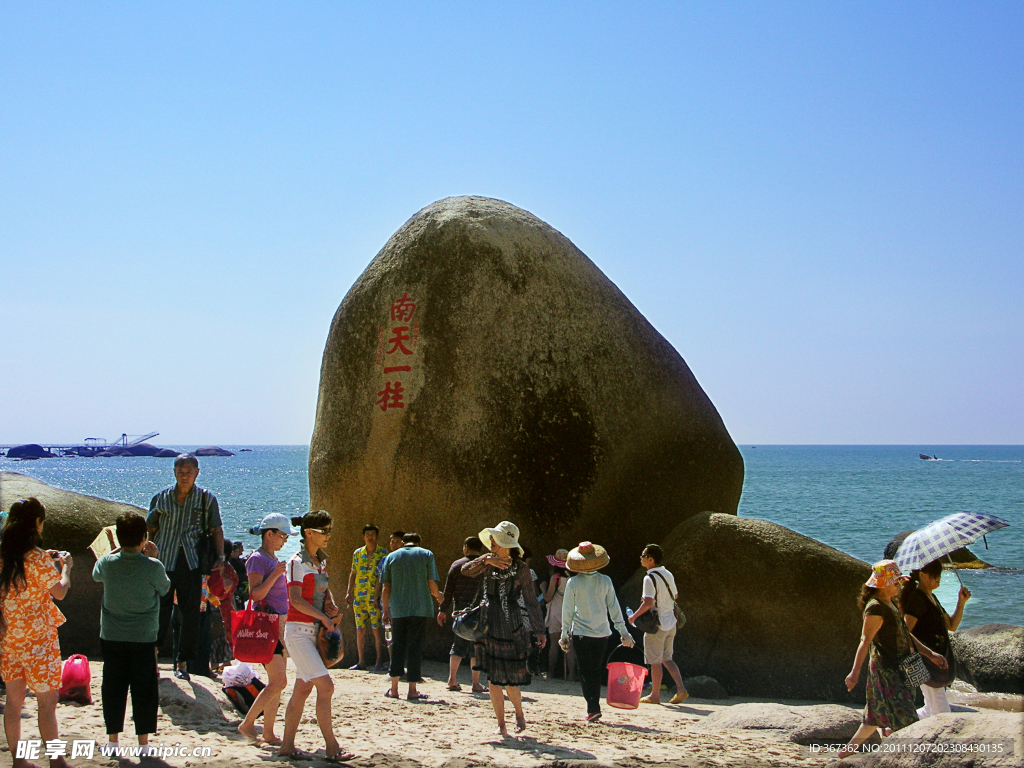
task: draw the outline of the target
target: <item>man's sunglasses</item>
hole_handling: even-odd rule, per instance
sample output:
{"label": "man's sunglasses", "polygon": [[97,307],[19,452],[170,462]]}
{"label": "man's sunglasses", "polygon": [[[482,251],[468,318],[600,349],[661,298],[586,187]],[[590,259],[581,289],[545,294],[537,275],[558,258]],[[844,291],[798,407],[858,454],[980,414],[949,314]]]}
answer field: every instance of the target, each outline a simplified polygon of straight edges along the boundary
{"label": "man's sunglasses", "polygon": [[304,530],[315,532],[324,535],[330,535],[332,530],[330,526],[326,528],[308,528]]}

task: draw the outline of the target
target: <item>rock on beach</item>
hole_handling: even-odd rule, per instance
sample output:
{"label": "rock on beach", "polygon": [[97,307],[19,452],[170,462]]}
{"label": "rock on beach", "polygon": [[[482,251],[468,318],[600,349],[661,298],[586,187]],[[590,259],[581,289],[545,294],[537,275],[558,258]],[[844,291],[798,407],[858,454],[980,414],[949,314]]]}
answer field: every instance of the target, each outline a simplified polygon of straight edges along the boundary
{"label": "rock on beach", "polygon": [[501,201],[479,196],[442,199],[419,212],[395,233],[347,293],[334,318],[324,353],[309,467],[311,505],[332,513],[337,533],[329,551],[344,580],[362,525],[369,522],[421,533],[424,545],[436,553],[440,574],[460,553],[463,539],[504,519],[513,521],[538,557],[591,538],[606,545],[612,556],[608,574],[620,581],[633,572],[641,546],[667,534],[682,520],[706,510],[735,514],[742,486],[744,464],[719,415],[680,355],[595,265],[561,233],[528,212]]}
{"label": "rock on beach", "polygon": [[[662,542],[666,566],[674,575],[680,590],[680,603],[689,620],[675,637],[675,659],[684,675],[710,675],[733,696],[763,696],[843,702],[863,701],[863,678],[854,695],[846,691],[845,683],[859,639],[862,620],[855,601],[871,570],[866,563],[769,521],[706,512],[683,522]],[[644,570],[639,570],[619,592],[621,601],[634,608],[639,605]]]}
{"label": "rock on beach", "polygon": [[37,497],[47,509],[42,544],[45,549],[67,550],[73,556],[72,586],[65,598],[56,604],[68,620],[59,630],[62,653],[66,656],[76,653],[99,656],[99,621],[102,598],[102,585],[91,580],[91,571],[96,559],[88,547],[104,527],[113,524],[118,516],[127,511],[134,511],[145,516],[147,511],[135,506],[58,489],[21,473],[1,472],[0,477],[0,508],[7,511],[18,498]]}
{"label": "rock on beach", "polygon": [[957,676],[974,686],[980,692],[991,692],[1024,694],[1024,627],[1005,624],[985,624],[950,634],[951,645],[957,662]]}

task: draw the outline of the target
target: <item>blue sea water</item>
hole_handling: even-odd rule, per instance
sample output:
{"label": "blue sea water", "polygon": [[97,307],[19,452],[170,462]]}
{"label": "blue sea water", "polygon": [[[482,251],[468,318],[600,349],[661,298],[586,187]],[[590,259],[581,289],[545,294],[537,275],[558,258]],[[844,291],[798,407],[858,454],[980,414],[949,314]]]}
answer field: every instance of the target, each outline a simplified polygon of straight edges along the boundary
{"label": "blue sea water", "polygon": [[[997,515],[1011,525],[990,535],[970,547],[978,557],[1000,569],[956,571],[972,594],[960,628],[989,623],[1024,624],[1024,548],[1020,545],[1024,525],[1024,446],[739,446],[745,461],[745,483],[738,514],[773,521],[870,563],[882,559],[886,544],[899,532],[916,529],[955,512],[968,511]],[[959,584],[955,574],[946,571],[936,595],[950,613],[955,608]],[[939,461],[921,461],[919,453],[939,456]]]}
{"label": "blue sea water", "polygon": [[[972,593],[962,627],[997,622],[1024,625],[1024,548],[1020,545],[1024,524],[1024,446],[739,446],[747,467],[739,514],[776,522],[868,562],[880,559],[887,543],[897,533],[919,527],[954,512],[967,510],[997,515],[1010,523],[1010,527],[996,532],[971,547],[976,554],[999,569],[958,572]],[[271,511],[295,515],[308,509],[307,446],[226,446],[238,455],[201,459],[200,484],[218,494],[227,537],[245,542],[247,550],[259,545],[247,529]],[[171,460],[138,457],[101,459],[70,457],[23,462],[0,458],[0,469],[28,474],[56,487],[147,507],[154,492],[173,483]],[[957,578],[947,571],[937,595],[950,612],[956,604]],[[941,461],[922,461],[917,454],[937,455]],[[293,539],[282,554],[294,552],[298,543]],[[179,450],[195,446],[168,446]]]}

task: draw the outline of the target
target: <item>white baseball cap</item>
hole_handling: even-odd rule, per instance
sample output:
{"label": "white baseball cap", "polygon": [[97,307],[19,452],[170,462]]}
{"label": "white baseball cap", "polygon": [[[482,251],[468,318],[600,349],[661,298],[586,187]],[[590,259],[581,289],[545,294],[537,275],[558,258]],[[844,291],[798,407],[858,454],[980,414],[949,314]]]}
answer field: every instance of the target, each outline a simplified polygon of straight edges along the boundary
{"label": "white baseball cap", "polygon": [[286,515],[279,513],[272,513],[265,516],[259,524],[250,529],[250,533],[254,535],[259,535],[262,531],[271,530],[277,530],[289,535],[298,535],[301,531],[291,526],[290,520]]}

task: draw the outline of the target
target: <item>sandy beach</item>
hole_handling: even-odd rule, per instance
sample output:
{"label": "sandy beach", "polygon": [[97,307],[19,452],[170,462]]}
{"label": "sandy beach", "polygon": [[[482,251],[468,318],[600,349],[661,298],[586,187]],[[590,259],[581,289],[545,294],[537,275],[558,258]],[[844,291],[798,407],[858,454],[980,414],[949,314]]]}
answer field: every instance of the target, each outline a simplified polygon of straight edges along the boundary
{"label": "sandy beach", "polygon": [[[426,661],[421,689],[430,698],[418,703],[384,698],[388,678],[377,673],[331,670],[336,686],[333,709],[335,726],[343,746],[358,755],[351,765],[403,768],[482,765],[521,766],[589,764],[631,766],[668,764],[690,768],[709,766],[823,766],[829,760],[781,737],[779,731],[706,728],[704,719],[727,708],[765,699],[689,700],[681,706],[644,706],[632,712],[605,707],[603,720],[593,724],[583,723],[584,705],[577,683],[539,680],[523,691],[529,728],[521,737],[504,739],[493,734],[496,726],[486,694],[447,691],[445,664]],[[171,678],[169,665],[161,664],[159,732],[152,743],[163,746],[210,747],[210,757],[108,758],[96,753],[93,760],[72,761],[77,765],[207,766],[216,768],[239,765],[284,766],[325,765],[323,743],[313,716],[314,695],[308,700],[297,741],[299,749],[318,752],[312,761],[300,763],[280,758],[271,747],[251,744],[236,732],[240,717],[214,680],[197,677],[190,683]],[[100,696],[102,662],[91,663],[93,705],[61,704],[58,710],[61,739],[105,739]],[[24,715],[23,739],[37,738],[35,701],[29,698]],[[130,722],[121,746],[136,744]],[[790,707],[811,707],[819,702],[787,701]],[[295,671],[289,663],[289,693]]]}
{"label": "sandy beach", "polygon": [[[671,764],[685,766],[755,765],[776,766],[824,764],[823,758],[807,758],[799,745],[782,743],[769,737],[740,732],[708,733],[697,728],[706,716],[745,699],[718,701],[692,699],[680,706],[649,706],[630,711],[605,708],[602,722],[584,723],[585,706],[577,682],[535,680],[523,693],[529,729],[519,737],[506,739],[493,735],[496,725],[487,694],[471,694],[467,683],[459,693],[446,690],[446,664],[424,662],[424,682],[419,689],[430,697],[418,703],[384,698],[388,678],[378,673],[331,670],[336,686],[333,708],[335,727],[344,747],[358,754],[352,765],[397,767],[497,765],[528,766],[589,761],[618,765]],[[122,758],[118,760],[96,754],[93,761],[79,760],[78,764],[121,765],[132,764],[217,767],[238,765],[295,766],[296,762],[277,757],[275,749],[250,743],[235,731],[241,718],[214,680],[195,676],[191,683],[172,678],[169,665],[161,664],[159,734],[151,740],[154,745],[210,746],[211,757]],[[58,710],[61,738],[105,740],[100,693],[102,662],[91,663],[93,705],[62,703]],[[314,693],[307,702],[297,742],[299,749],[318,752],[312,764],[324,764],[323,742],[314,719]],[[31,697],[25,706],[23,738],[38,738],[35,722],[35,702]],[[121,746],[136,743],[129,723]],[[289,690],[294,679],[294,669],[289,663]],[[507,718],[512,722],[511,705],[507,705]]]}

